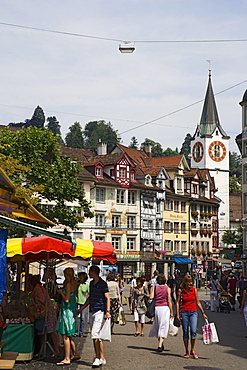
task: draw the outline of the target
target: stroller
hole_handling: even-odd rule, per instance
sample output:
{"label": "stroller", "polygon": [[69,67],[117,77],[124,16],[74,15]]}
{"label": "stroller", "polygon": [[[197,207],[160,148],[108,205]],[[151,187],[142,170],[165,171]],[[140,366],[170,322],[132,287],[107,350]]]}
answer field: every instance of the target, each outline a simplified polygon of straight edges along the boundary
{"label": "stroller", "polygon": [[229,294],[225,291],[223,291],[219,293],[219,307],[217,307],[217,312],[221,312],[230,313],[231,306],[230,305],[229,298]]}

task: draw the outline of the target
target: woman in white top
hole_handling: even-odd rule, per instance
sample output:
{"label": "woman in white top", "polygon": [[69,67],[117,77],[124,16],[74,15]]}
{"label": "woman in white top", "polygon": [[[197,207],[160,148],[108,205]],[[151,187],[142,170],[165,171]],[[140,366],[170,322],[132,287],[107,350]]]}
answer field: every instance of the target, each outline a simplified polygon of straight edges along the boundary
{"label": "woman in white top", "polygon": [[109,273],[106,278],[107,283],[109,291],[110,299],[110,304],[111,324],[111,332],[113,335],[113,329],[114,323],[118,323],[117,320],[117,319],[119,312],[119,308],[121,305],[121,298],[119,290],[119,286],[118,282],[115,281],[115,278],[113,273]]}

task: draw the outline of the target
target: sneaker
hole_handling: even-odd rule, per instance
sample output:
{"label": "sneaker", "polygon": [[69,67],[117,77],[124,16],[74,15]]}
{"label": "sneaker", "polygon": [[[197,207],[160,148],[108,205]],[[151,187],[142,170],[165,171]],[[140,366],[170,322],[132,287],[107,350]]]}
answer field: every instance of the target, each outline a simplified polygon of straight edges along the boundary
{"label": "sneaker", "polygon": [[106,365],[106,360],[104,359],[105,360],[101,359],[100,360],[102,365]]}
{"label": "sneaker", "polygon": [[96,358],[93,363],[92,366],[97,367],[101,366],[102,364],[102,362],[103,360]]}

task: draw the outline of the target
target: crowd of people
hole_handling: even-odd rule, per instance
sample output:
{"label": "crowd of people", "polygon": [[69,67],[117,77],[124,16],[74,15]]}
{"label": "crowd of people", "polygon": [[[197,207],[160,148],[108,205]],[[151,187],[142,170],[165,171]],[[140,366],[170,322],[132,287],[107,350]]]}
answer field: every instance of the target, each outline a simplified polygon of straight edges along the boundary
{"label": "crowd of people", "polygon": [[[64,358],[57,363],[58,366],[68,365],[73,361],[80,359],[73,336],[84,337],[85,321],[88,317],[95,354],[95,358],[93,362],[93,367],[98,367],[106,364],[103,343],[99,334],[105,319],[111,318],[111,334],[114,334],[114,325],[119,322],[119,311],[127,294],[125,284],[120,274],[108,273],[104,281],[100,276],[100,270],[98,266],[94,265],[89,268],[89,282],[87,273],[80,272],[76,281],[73,268],[65,268],[64,273],[65,278],[63,288],[56,290],[60,297],[60,309],[58,315],[46,290],[40,282],[37,276],[30,276],[29,281],[29,287],[34,303],[46,304],[47,308],[46,322],[47,334],[51,335],[54,352],[52,356],[59,358],[60,354],[58,346],[62,337],[64,348]],[[173,276],[168,274],[168,279],[162,274],[155,270],[151,279],[147,281],[144,276],[133,278],[130,285],[129,298],[129,308],[133,315],[134,329],[133,333],[134,337],[144,337],[145,331],[146,313],[151,301],[154,301],[155,311],[154,317],[150,321],[151,326],[148,336],[157,338],[157,352],[163,352],[165,339],[168,335],[169,328],[173,320],[182,325],[183,341],[185,351],[184,358],[192,357],[198,359],[195,349],[198,315],[199,310],[204,319],[208,319],[198,297],[197,289],[193,287],[192,277],[188,273],[182,278],[180,274]],[[225,292],[230,296],[231,310],[235,310],[236,298],[236,293],[239,293],[238,297],[240,313],[244,313],[245,322],[247,327],[247,281],[241,274],[238,278],[230,272],[229,276],[223,276],[220,281],[214,274],[206,285],[210,290],[210,304],[211,311],[216,311],[219,304],[219,292]],[[35,351],[37,354],[41,345],[39,335],[43,333],[44,319],[35,319],[35,326],[36,334]],[[89,305],[89,314],[86,313]]]}

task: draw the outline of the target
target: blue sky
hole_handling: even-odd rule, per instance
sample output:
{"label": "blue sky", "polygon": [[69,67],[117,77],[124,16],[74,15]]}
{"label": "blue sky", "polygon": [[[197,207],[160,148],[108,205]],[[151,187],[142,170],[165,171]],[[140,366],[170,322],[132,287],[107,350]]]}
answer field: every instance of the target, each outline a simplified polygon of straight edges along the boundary
{"label": "blue sky", "polygon": [[[198,0],[89,0],[53,0],[33,1],[1,0],[0,22],[19,25],[126,41],[135,41],[136,51],[132,54],[122,54],[118,51],[119,41],[112,41],[44,32],[8,26],[0,24],[1,67],[0,72],[0,124],[22,121],[31,117],[36,106],[41,105],[46,116],[55,115],[60,122],[63,136],[75,121],[79,121],[83,127],[88,121],[103,119],[110,122],[119,133],[132,129],[121,135],[123,144],[128,145],[132,136],[136,136],[140,144],[147,137],[162,144],[163,148],[180,148],[187,133],[193,134],[200,119],[203,102],[173,114],[171,113],[199,101],[204,98],[208,79],[208,65],[207,60],[211,60],[213,89],[217,93],[247,80],[247,42],[197,43],[155,43],[146,41],[233,40],[247,39],[246,25],[247,1],[217,0],[202,1]],[[235,137],[241,130],[241,109],[239,103],[247,87],[247,81],[215,97],[221,124],[227,133],[231,136],[230,150],[236,151]],[[163,116],[168,116],[137,129],[133,129],[137,126]]]}

